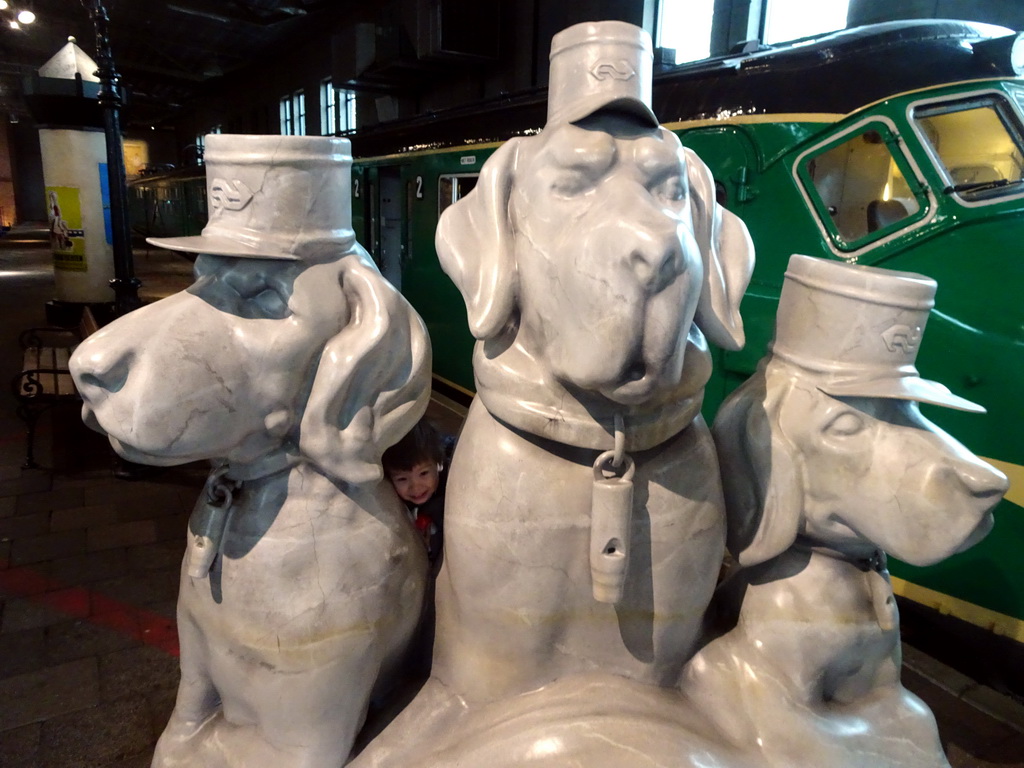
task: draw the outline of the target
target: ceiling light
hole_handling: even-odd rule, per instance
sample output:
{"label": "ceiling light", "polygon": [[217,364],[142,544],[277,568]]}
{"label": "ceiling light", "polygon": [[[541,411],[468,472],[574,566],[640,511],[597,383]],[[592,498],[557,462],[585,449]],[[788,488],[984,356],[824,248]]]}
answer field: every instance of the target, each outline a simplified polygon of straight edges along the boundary
{"label": "ceiling light", "polygon": [[15,30],[20,29],[20,27],[19,23],[15,20],[11,20],[8,22],[10,28]]}
{"label": "ceiling light", "polygon": [[6,10],[9,6],[7,0],[0,0],[0,10]]}
{"label": "ceiling light", "polygon": [[28,10],[23,10],[18,13],[17,19],[20,23],[25,24],[30,24],[34,22],[37,16],[32,11]]}

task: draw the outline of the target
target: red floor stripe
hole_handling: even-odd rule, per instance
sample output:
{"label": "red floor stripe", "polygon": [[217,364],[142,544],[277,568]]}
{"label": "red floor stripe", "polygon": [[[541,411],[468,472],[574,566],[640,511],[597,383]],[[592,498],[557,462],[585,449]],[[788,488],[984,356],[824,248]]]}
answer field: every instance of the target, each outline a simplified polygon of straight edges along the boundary
{"label": "red floor stripe", "polygon": [[9,567],[6,561],[0,560],[0,592],[13,597],[23,597],[57,610],[73,618],[84,620],[98,626],[106,627],[162,650],[173,656],[180,655],[175,621],[143,608],[124,603],[83,587],[68,587],[27,567]]}

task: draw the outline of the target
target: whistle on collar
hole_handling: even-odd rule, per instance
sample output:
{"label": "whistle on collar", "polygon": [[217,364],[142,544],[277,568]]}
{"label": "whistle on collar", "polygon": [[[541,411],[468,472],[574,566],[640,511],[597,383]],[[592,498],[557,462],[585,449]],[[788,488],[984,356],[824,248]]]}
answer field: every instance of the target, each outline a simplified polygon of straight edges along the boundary
{"label": "whistle on collar", "polygon": [[597,601],[614,605],[622,601],[629,560],[632,519],[634,461],[627,455],[623,455],[618,468],[613,465],[614,451],[607,451],[599,456],[594,464],[594,480],[592,489],[590,554],[593,596]]}
{"label": "whistle on collar", "polygon": [[192,578],[206,578],[219,551],[234,493],[237,489],[237,484],[225,480],[223,471],[216,471],[208,478],[204,491],[197,502],[189,520],[189,527],[187,557],[187,573]]}

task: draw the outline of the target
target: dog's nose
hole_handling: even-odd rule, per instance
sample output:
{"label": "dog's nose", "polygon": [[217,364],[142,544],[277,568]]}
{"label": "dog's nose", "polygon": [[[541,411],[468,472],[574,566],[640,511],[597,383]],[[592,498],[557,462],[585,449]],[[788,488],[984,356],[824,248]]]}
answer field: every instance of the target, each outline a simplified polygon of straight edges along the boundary
{"label": "dog's nose", "polygon": [[678,245],[650,243],[646,244],[633,249],[629,256],[630,266],[641,285],[649,286],[654,292],[659,291],[679,275],[678,267],[680,250]]}
{"label": "dog's nose", "polygon": [[1008,490],[1009,484],[1007,476],[987,463],[979,460],[975,461],[960,461],[950,468],[959,481],[973,497],[981,499],[992,499],[992,504]]}
{"label": "dog's nose", "polygon": [[125,385],[131,365],[132,355],[131,350],[112,348],[108,345],[101,345],[88,338],[78,348],[72,358],[69,366],[77,387],[86,401],[119,391]]}
{"label": "dog's nose", "polygon": [[648,288],[653,292],[658,292],[678,277],[682,269],[682,246],[676,223],[667,219],[654,223],[624,222],[623,250],[627,255],[628,265],[640,284]]}

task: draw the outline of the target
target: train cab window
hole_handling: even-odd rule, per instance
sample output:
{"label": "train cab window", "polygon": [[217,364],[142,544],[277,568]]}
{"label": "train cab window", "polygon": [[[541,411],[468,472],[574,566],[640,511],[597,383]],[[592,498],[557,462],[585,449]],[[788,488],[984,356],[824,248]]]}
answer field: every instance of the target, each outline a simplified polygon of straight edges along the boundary
{"label": "train cab window", "polygon": [[886,124],[872,122],[853,134],[846,134],[838,141],[832,141],[803,156],[797,172],[823,223],[840,249],[853,250],[870,241],[888,234],[918,219],[926,202],[908,181],[912,175],[902,151],[897,148],[897,140]]}
{"label": "train cab window", "polygon": [[917,106],[912,113],[914,122],[946,180],[945,194],[953,194],[966,203],[981,203],[1024,193],[1024,129],[1006,99],[998,94],[985,94],[971,98]]}
{"label": "train cab window", "polygon": [[469,193],[476,185],[480,174],[449,174],[439,176],[438,216],[449,206]]}

